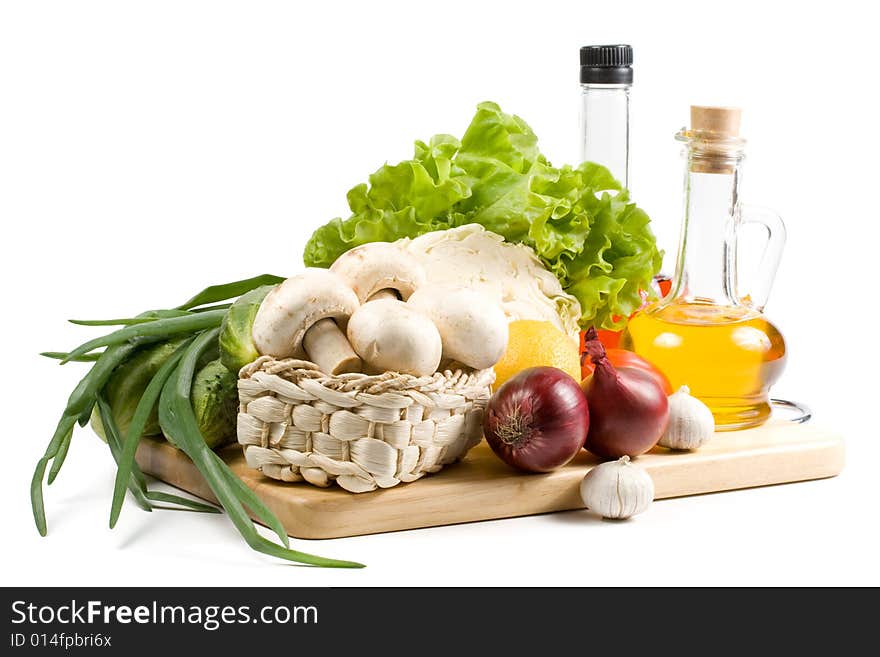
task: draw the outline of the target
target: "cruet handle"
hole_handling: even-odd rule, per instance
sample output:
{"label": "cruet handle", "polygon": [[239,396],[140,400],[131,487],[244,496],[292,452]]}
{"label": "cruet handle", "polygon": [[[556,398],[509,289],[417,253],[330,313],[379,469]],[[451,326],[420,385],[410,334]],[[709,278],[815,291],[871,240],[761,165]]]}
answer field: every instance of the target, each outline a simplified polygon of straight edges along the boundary
{"label": "cruet handle", "polygon": [[761,312],[766,304],[778,269],[786,239],[786,229],[784,223],[779,215],[769,209],[755,206],[741,206],[739,228],[751,225],[759,225],[765,229],[767,236],[756,275],[752,277],[753,283],[750,289],[743,294],[736,290],[741,302]]}

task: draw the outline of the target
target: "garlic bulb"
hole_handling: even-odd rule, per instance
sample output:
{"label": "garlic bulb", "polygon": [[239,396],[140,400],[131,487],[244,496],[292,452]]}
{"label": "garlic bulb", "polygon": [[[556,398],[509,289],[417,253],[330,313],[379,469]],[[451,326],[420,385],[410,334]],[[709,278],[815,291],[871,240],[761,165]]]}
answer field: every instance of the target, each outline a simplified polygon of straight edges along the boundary
{"label": "garlic bulb", "polygon": [[591,469],[580,484],[580,493],[586,507],[606,518],[625,519],[642,512],[650,505],[654,497],[654,486],[652,478],[644,469],[631,463],[627,455],[616,461],[603,463]]}
{"label": "garlic bulb", "polygon": [[710,440],[714,434],[715,428],[714,418],[709,408],[700,400],[690,395],[690,389],[686,386],[681,386],[677,391],[668,397],[669,417],[667,428],[659,441],[660,445],[668,448],[682,450],[692,450],[698,448]]}

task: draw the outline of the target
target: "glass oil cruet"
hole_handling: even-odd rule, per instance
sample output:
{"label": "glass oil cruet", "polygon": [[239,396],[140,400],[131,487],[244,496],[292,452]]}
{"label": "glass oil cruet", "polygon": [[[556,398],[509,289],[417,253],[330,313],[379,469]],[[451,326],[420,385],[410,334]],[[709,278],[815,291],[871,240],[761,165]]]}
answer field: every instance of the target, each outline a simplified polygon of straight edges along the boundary
{"label": "glass oil cruet", "polygon": [[[769,388],[777,381],[785,365],[786,351],[782,334],[762,313],[777,269],[785,239],[785,229],[780,217],[767,210],[740,206],[739,189],[745,142],[739,137],[740,109],[694,106],[691,110],[691,129],[682,129],[675,137],[686,145],[686,171],[684,195],[684,214],[675,275],[668,296],[631,319],[620,344],[650,360],[666,374],[675,388],[687,384],[692,394],[708,405],[714,416],[717,430],[734,430],[758,426],[770,417]],[[758,224],[766,231],[767,240],[751,289],[745,294],[739,289],[737,258],[739,237],[745,224]]]}

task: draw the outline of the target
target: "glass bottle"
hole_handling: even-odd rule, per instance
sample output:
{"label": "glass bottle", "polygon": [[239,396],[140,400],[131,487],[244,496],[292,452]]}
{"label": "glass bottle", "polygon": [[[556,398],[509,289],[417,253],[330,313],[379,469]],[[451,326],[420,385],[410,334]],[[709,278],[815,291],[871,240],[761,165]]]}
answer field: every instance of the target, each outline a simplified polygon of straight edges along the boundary
{"label": "glass bottle", "polygon": [[595,162],[607,167],[618,181],[628,188],[629,154],[629,131],[630,91],[633,79],[633,51],[630,45],[604,45],[600,46],[585,46],[580,49],[581,117],[581,160]]}
{"label": "glass bottle", "polygon": [[[770,416],[769,389],[783,371],[787,352],[781,332],[762,314],[785,242],[785,228],[780,218],[768,210],[742,207],[739,196],[745,141],[739,137],[740,110],[733,108],[691,107],[691,130],[682,129],[675,138],[685,144],[686,167],[684,197],[684,216],[675,273],[669,295],[631,320],[621,339],[621,346],[633,350],[658,366],[669,378],[674,387],[689,385],[691,392],[711,408],[718,430],[736,430],[760,425]],[[767,241],[753,287],[746,295],[739,290],[737,267],[738,237],[744,224],[760,224],[766,230]]]}

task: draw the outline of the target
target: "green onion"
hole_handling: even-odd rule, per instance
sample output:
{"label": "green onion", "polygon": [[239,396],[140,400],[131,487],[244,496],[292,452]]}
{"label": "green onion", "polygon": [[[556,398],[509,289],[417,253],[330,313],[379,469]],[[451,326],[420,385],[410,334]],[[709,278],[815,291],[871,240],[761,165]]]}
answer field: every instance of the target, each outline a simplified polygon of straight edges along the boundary
{"label": "green onion", "polygon": [[304,553],[273,543],[258,533],[252,521],[245,510],[246,505],[261,519],[270,518],[269,526],[287,543],[286,533],[268,509],[260,502],[253,506],[255,498],[241,491],[242,484],[223,461],[209,448],[200,434],[190,401],[191,387],[197,361],[203,352],[217,339],[220,330],[214,329],[200,334],[187,349],[179,364],[163,388],[159,403],[159,420],[165,435],[171,435],[179,446],[189,457],[200,472],[242,536],[254,550],[291,561],[327,567],[360,568],[362,564],[325,558]]}
{"label": "green onion", "polygon": [[289,547],[289,540],[285,529],[282,524],[272,512],[244,482],[232,472],[221,458],[214,452],[209,450],[204,454],[209,458],[216,460],[236,492],[240,502],[252,511],[257,518],[278,535],[285,547]]}
{"label": "green onion", "polygon": [[87,320],[69,319],[68,322],[76,325],[85,326],[103,326],[130,325],[147,323],[159,319],[186,316],[190,314],[190,311],[176,310],[159,310],[149,311],[136,317],[100,320]]}
{"label": "green onion", "polygon": [[56,430],[43,456],[38,462],[31,480],[30,491],[33,515],[38,531],[43,537],[47,532],[42,486],[42,483],[47,465],[56,455],[62,442],[70,440],[76,420],[76,416],[64,414],[58,424]]}
{"label": "green onion", "polygon": [[87,353],[99,347],[122,344],[134,338],[154,337],[165,338],[184,333],[190,333],[219,326],[225,314],[226,310],[215,310],[202,313],[194,313],[186,316],[157,319],[146,323],[127,326],[109,334],[84,343],[70,352],[67,358],[61,360],[62,364]]}
{"label": "green onion", "polygon": [[129,357],[136,349],[139,344],[133,343],[114,345],[114,346],[105,350],[96,362],[96,364],[81,382],[72,394],[65,412],[76,413],[79,425],[84,427],[88,422],[95,404],[97,394],[106,384],[116,367]]}
{"label": "green onion", "polygon": [[76,362],[93,362],[98,360],[102,352],[94,352],[74,358],[69,358],[69,352],[42,352],[38,355],[48,358],[58,360],[68,359],[69,361]]}
{"label": "green onion", "polygon": [[133,342],[109,347],[98,358],[90,370],[79,382],[69,397],[67,404],[53,436],[42,457],[38,462],[33,475],[30,488],[31,503],[36,526],[40,534],[45,536],[47,532],[42,484],[49,461],[52,465],[47,482],[50,486],[60,470],[68,450],[74,426],[78,418],[84,425],[83,418],[87,422],[99,394],[117,366],[130,356],[137,347]]}
{"label": "green onion", "polygon": [[125,360],[137,347],[132,344],[119,344],[104,351],[90,370],[76,386],[68,399],[64,414],[78,415],[94,404],[97,394],[104,386],[115,368]]}
{"label": "green onion", "polygon": [[175,495],[166,493],[160,491],[146,490],[145,495],[148,500],[175,504],[178,506],[172,507],[153,505],[154,509],[172,510],[179,511],[188,511],[217,514],[221,513],[220,509],[205,503]]}
{"label": "green onion", "polygon": [[181,305],[176,308],[182,310],[189,310],[196,307],[236,298],[258,287],[277,284],[283,282],[283,277],[268,274],[264,274],[252,278],[208,287],[203,290]]}
{"label": "green onion", "polygon": [[119,457],[117,461],[118,468],[115,481],[109,524],[112,529],[116,525],[122,507],[126,486],[135,463],[135,458],[137,447],[142,437],[145,426],[154,407],[158,400],[164,385],[183,355],[186,348],[194,338],[190,338],[181,345],[162,365],[156,374],[151,380],[138,403],[134,413]]}
{"label": "green onion", "polygon": [[203,306],[195,308],[190,311],[185,311],[188,312],[199,313],[223,309],[221,310],[226,310],[233,304],[229,303],[225,303],[221,304],[217,304],[208,306]]}
{"label": "green onion", "polygon": [[[179,510],[171,507],[156,507],[150,504],[149,500],[161,501],[182,506],[190,510],[213,513],[219,513],[219,510],[212,506],[175,495],[153,491],[149,491],[146,487],[146,480],[136,463],[129,466],[127,476],[122,486],[129,489],[139,506],[150,512],[154,508]],[[109,405],[103,397],[99,395],[97,401],[99,413],[106,432],[111,453],[118,467],[122,456],[123,446],[119,429],[114,419]]]}
{"label": "green onion", "polygon": [[55,432],[42,457],[38,462],[33,475],[30,489],[33,513],[37,528],[41,535],[47,534],[42,485],[48,463],[52,461],[48,484],[54,481],[64,462],[77,418],[86,408],[91,409],[89,401],[93,403],[97,391],[101,389],[117,365],[129,355],[135,347],[128,345],[122,345],[107,350],[101,354],[90,370],[77,385],[69,398],[64,412],[56,427]]}
{"label": "green onion", "polygon": [[[280,283],[282,277],[264,275],[207,288],[176,309],[149,311],[133,318],[102,320],[70,320],[75,324],[91,326],[123,326],[118,330],[87,342],[69,352],[43,352],[43,356],[66,362],[93,362],[92,367],[74,389],[43,456],[38,462],[31,481],[30,492],[35,523],[40,534],[45,536],[47,532],[42,483],[50,463],[48,483],[52,483],[63,465],[77,420],[84,427],[95,407],[105,430],[108,446],[117,466],[110,516],[111,528],[117,523],[127,490],[132,494],[136,503],[147,511],[169,508],[219,513],[216,507],[172,494],[149,490],[143,473],[137,465],[136,452],[153,409],[158,405],[160,425],[168,440],[189,456],[246,542],[256,551],[290,561],[324,567],[361,568],[363,564],[320,557],[290,549],[288,536],[280,521],[255,493],[240,480],[208,445],[201,433],[192,407],[191,390],[197,364],[209,350],[217,348],[219,327],[230,305],[222,302],[261,286]],[[129,358],[138,347],[174,337],[185,338],[178,349],[169,356],[150,381],[137,404],[127,434],[123,437],[102,392],[115,369]],[[259,533],[247,511],[277,534],[283,545],[272,542]],[[171,508],[153,502],[177,505]]]}
{"label": "green onion", "polygon": [[72,440],[72,431],[68,434],[67,434],[59,445],[56,454],[54,455],[47,479],[47,485],[51,485],[56,478],[65,460],[68,453],[70,444]]}
{"label": "green onion", "polygon": [[[99,414],[102,423],[104,427],[108,445],[114,458],[118,463],[118,458],[121,447],[121,441],[118,428],[109,405],[103,397],[99,395],[96,400]],[[126,481],[127,487],[131,492],[137,504],[145,511],[152,511],[152,506],[147,499],[142,488],[135,482],[133,477],[129,476]]]}

